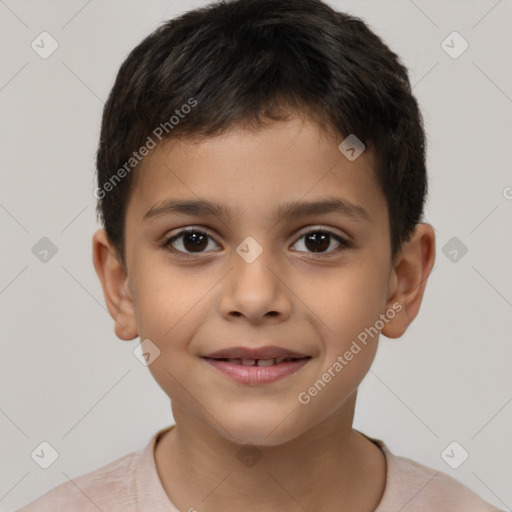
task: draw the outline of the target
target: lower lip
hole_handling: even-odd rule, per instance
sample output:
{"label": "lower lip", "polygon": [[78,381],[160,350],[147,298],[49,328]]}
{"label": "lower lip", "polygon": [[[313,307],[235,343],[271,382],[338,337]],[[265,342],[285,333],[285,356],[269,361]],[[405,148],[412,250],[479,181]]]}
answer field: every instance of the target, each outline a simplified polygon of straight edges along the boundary
{"label": "lower lip", "polygon": [[204,358],[208,363],[229,377],[238,382],[245,384],[263,384],[273,382],[296,372],[308,362],[310,358],[299,359],[294,361],[284,362],[270,366],[245,366],[231,363],[226,361],[208,358]]}

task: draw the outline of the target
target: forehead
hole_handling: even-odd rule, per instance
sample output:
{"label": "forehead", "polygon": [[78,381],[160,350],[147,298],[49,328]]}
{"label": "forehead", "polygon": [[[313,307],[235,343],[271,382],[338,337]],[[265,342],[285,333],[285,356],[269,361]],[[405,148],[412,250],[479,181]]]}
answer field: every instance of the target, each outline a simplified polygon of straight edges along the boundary
{"label": "forehead", "polygon": [[294,117],[287,121],[272,122],[259,129],[233,128],[220,135],[205,139],[183,138],[164,141],[151,152],[137,168],[128,210],[130,215],[142,219],[149,210],[172,200],[186,199],[191,200],[205,199],[222,206],[222,214],[240,219],[243,215],[267,217],[269,221],[284,213],[284,203],[308,201],[329,197],[336,197],[367,211],[372,219],[383,216],[382,207],[386,211],[385,200],[376,181],[374,154],[369,148],[352,162],[337,148],[344,138],[327,133],[315,122]]}

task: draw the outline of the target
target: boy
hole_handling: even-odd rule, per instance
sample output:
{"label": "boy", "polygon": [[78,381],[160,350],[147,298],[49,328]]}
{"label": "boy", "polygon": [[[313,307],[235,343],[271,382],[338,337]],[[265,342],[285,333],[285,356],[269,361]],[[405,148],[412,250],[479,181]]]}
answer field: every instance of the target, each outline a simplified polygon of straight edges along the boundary
{"label": "boy", "polygon": [[379,334],[399,338],[417,315],[436,253],[433,227],[421,221],[426,191],[425,142],[421,116],[404,67],[395,54],[359,19],[335,11],[319,0],[235,0],[192,11],[163,25],[136,47],[121,67],[104,111],[97,161],[99,211],[104,226],[93,237],[93,259],[119,339],[141,339],[143,355],[154,378],[171,399],[175,425],[157,432],[146,447],[52,490],[22,510],[231,512],[235,510],[371,512],[484,511],[497,510],[451,477],[390,453],[382,441],[369,438],[352,428],[357,389],[374,360]]}

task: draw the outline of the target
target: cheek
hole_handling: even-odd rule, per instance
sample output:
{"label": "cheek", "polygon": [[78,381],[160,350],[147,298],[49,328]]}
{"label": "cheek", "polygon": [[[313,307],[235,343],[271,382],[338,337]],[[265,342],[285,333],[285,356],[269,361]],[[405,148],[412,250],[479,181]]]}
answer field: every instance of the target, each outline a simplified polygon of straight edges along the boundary
{"label": "cheek", "polygon": [[172,334],[173,328],[191,307],[189,303],[194,292],[189,288],[186,290],[180,285],[182,281],[165,269],[158,266],[146,265],[144,272],[138,272],[135,279],[134,295],[135,315],[140,337],[149,338],[159,345]]}
{"label": "cheek", "polygon": [[339,272],[337,276],[332,276],[326,288],[323,289],[325,310],[329,315],[330,319],[336,326],[336,331],[341,335],[346,334],[355,335],[354,329],[363,329],[377,320],[386,302],[386,298],[388,274],[387,268],[378,260],[370,261],[367,265],[361,258],[361,261]]}
{"label": "cheek", "polygon": [[[387,295],[387,280],[388,270],[384,262],[369,258],[362,258],[355,264],[350,266],[346,273],[341,271],[338,279],[333,278],[328,286],[328,291],[322,300],[323,310],[322,319],[330,328],[325,339],[326,360],[325,364],[326,368],[333,364],[339,356],[346,355],[350,368],[368,369],[374,357],[377,346],[378,336],[382,327],[380,316],[384,311]],[[352,373],[343,369],[345,374]]]}
{"label": "cheek", "polygon": [[134,254],[132,266],[135,312],[140,337],[154,338],[164,344],[175,330],[175,326],[181,326],[183,320],[197,312],[195,306],[213,284],[208,284],[209,278],[190,268],[185,267],[180,268],[171,266],[162,251],[151,249],[141,249]]}
{"label": "cheek", "polygon": [[193,374],[197,364],[194,348],[189,345],[201,328],[208,320],[208,314],[211,314],[211,297],[208,293],[213,287],[216,281],[210,282],[213,277],[200,277],[196,271],[195,277],[191,273],[178,275],[176,271],[172,272],[168,269],[158,269],[154,267],[155,272],[147,272],[144,280],[140,280],[144,285],[137,288],[136,299],[137,297],[136,318],[141,341],[149,338],[159,351],[159,355],[149,368],[155,379],[166,392],[177,398],[183,390],[178,383],[182,383]]}

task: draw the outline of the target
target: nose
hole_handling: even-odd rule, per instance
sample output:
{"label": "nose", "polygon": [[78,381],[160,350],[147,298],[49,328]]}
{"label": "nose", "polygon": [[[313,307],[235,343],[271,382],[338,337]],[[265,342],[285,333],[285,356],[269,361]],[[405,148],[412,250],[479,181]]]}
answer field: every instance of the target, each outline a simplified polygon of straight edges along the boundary
{"label": "nose", "polygon": [[253,252],[252,257],[246,258],[244,252],[239,249],[232,257],[232,269],[224,279],[222,294],[219,304],[221,314],[228,319],[243,318],[250,322],[255,324],[268,321],[280,322],[289,317],[292,307],[290,296],[291,292],[285,281],[285,274],[276,263],[275,257],[268,251],[262,249],[255,258]]}

